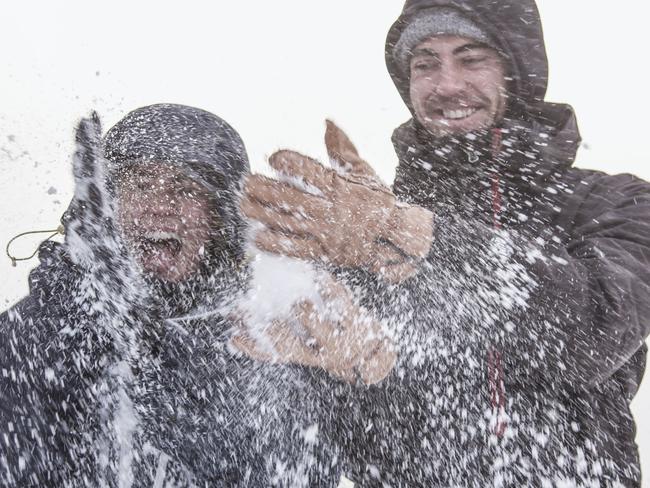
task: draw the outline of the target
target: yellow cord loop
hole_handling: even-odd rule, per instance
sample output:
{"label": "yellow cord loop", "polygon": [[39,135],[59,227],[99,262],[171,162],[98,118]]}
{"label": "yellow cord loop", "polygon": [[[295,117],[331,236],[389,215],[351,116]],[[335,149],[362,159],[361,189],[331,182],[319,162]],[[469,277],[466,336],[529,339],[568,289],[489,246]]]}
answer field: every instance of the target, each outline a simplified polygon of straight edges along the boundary
{"label": "yellow cord loop", "polygon": [[38,251],[38,247],[29,257],[18,258],[12,255],[10,251],[10,247],[12,243],[21,237],[28,235],[51,233],[43,242],[48,241],[59,234],[63,235],[65,232],[64,226],[60,225],[57,229],[49,230],[34,231],[30,231],[18,234],[9,241],[6,246],[6,253],[12,263],[12,267],[16,267],[18,261],[26,261],[32,259],[36,255]]}

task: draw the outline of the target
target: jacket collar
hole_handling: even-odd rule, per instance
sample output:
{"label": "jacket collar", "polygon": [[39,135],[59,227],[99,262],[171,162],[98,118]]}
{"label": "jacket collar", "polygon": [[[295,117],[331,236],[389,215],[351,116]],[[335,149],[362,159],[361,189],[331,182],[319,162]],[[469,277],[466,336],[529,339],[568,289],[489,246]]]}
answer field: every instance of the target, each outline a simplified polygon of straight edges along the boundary
{"label": "jacket collar", "polygon": [[425,173],[433,172],[440,177],[460,177],[485,173],[494,173],[518,186],[543,186],[552,174],[564,173],[573,165],[581,140],[574,111],[569,105],[544,103],[538,107],[528,109],[526,117],[506,119],[498,131],[500,141],[495,141],[495,131],[459,138],[434,139],[419,123],[412,119],[395,130],[392,139],[399,161],[397,184],[406,178],[411,185]]}

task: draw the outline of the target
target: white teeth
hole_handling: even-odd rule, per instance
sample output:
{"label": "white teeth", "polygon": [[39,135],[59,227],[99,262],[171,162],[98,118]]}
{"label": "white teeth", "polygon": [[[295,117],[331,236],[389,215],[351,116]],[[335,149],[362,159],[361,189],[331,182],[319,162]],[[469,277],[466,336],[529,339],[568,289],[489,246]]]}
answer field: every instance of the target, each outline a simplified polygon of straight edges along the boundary
{"label": "white teeth", "polygon": [[154,241],[160,241],[174,239],[179,241],[181,240],[179,235],[175,233],[169,232],[154,231],[150,232],[147,232],[143,235],[146,239]]}
{"label": "white teeth", "polygon": [[467,118],[479,110],[475,108],[466,108],[468,109],[448,110],[443,110],[443,114],[444,118],[452,120],[457,120]]}

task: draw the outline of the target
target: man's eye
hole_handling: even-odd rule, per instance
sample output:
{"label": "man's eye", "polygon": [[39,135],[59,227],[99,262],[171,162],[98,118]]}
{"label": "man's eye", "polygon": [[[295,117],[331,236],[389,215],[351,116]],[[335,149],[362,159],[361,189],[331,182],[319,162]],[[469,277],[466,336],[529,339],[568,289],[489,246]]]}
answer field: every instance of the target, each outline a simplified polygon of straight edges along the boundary
{"label": "man's eye", "polygon": [[130,181],[128,182],[120,183],[119,186],[123,191],[132,191],[143,192],[149,190],[152,185],[145,182],[135,181]]}
{"label": "man's eye", "polygon": [[199,199],[208,198],[207,194],[203,189],[192,186],[182,186],[177,191],[177,195],[185,197],[192,199]]}
{"label": "man's eye", "polygon": [[425,71],[430,70],[434,68],[434,63],[428,62],[417,62],[413,64],[412,69],[416,71]]}
{"label": "man's eye", "polygon": [[476,57],[469,57],[463,58],[462,63],[466,66],[474,66],[482,64],[487,58],[483,56],[478,56]]}

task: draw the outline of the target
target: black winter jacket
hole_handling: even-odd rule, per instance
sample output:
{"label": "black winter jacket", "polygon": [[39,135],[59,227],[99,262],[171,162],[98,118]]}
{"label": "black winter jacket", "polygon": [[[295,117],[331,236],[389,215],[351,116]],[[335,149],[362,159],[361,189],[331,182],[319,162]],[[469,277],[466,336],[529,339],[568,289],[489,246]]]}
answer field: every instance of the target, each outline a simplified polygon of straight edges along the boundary
{"label": "black winter jacket", "polygon": [[357,437],[350,443],[356,480],[369,486],[641,486],[634,422],[629,407],[644,373],[650,321],[650,184],[628,174],[613,176],[572,167],[580,140],[572,108],[542,102],[546,88],[547,68],[539,17],[533,1],[407,1],[403,14],[388,34],[387,64],[401,95],[408,102],[408,80],[392,58],[392,48],[413,15],[439,4],[461,9],[494,36],[510,56],[517,101],[498,128],[471,136],[434,140],[414,119],[396,130],[393,138],[399,162],[394,188],[398,198],[433,210],[436,217],[433,248],[419,275],[400,287],[372,286],[368,295],[369,306],[396,326],[401,362],[384,384],[356,393],[359,423],[351,428]]}
{"label": "black winter jacket", "polygon": [[[204,318],[181,318],[162,322],[147,338],[133,367],[133,380],[117,400],[118,415],[111,417],[105,406],[114,400],[106,373],[120,364],[111,338],[97,327],[97,318],[87,312],[82,295],[84,274],[68,259],[62,245],[48,242],[40,250],[41,265],[30,274],[30,295],[0,317],[1,351],[2,363],[0,425],[3,435],[1,486],[96,487],[103,482],[116,487],[121,475],[134,487],[154,486],[154,479],[175,486],[336,486],[339,470],[327,448],[318,438],[305,438],[310,429],[318,432],[318,409],[313,407],[315,394],[307,388],[309,370],[259,364],[228,351],[230,325],[212,311]],[[106,469],[102,470],[97,461],[104,449]],[[130,438],[114,440],[113,431]]]}
{"label": "black winter jacket", "polygon": [[[419,275],[400,287],[371,286],[367,304],[396,328],[402,361],[387,382],[357,393],[360,424],[350,429],[360,436],[351,443],[357,478],[366,486],[482,486],[499,480],[505,486],[541,486],[548,481],[557,485],[563,480],[583,487],[599,481],[602,486],[641,486],[634,422],[628,406],[639,386],[645,366],[649,307],[650,185],[630,175],[611,176],[572,168],[573,152],[562,152],[555,140],[579,140],[570,108],[547,106],[547,117],[556,116],[556,127],[535,125],[527,134],[548,134],[551,142],[531,160],[522,151],[507,161],[519,160],[522,171],[511,172],[491,156],[490,144],[460,144],[440,159],[439,148],[417,142],[419,129],[411,122],[395,132],[395,143],[401,158],[394,190],[403,199],[434,210],[437,222],[432,252]],[[505,148],[516,143],[504,138]],[[474,160],[484,154],[483,165]],[[464,162],[451,167],[446,161]]]}
{"label": "black winter jacket", "polygon": [[[39,254],[41,265],[30,274],[30,295],[0,317],[0,444],[0,486],[94,487],[101,486],[196,486],[200,487],[337,486],[339,469],[320,433],[318,396],[305,387],[312,372],[294,367],[259,364],[235,354],[227,345],[234,325],[223,317],[228,304],[248,285],[242,258],[243,227],[235,208],[234,190],[248,167],[242,142],[232,128],[216,116],[195,108],[172,105],[156,105],[133,111],[107,134],[103,152],[100,148],[100,130],[97,118],[82,121],[77,132],[78,149],[74,159],[75,197],[65,217],[66,239],[64,244],[44,243]],[[147,160],[147,154],[179,166],[214,192],[222,227],[198,276],[170,289],[159,289],[144,281],[125,249],[115,222],[114,175],[122,166]],[[163,295],[177,300],[160,303]],[[107,164],[102,154],[112,157]]]}

